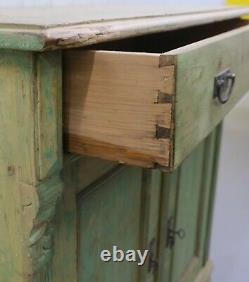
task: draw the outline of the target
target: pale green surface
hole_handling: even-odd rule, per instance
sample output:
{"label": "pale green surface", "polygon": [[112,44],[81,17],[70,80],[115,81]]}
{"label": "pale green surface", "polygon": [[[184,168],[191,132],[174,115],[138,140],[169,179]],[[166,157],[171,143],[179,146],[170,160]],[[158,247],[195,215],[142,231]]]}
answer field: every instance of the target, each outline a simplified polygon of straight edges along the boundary
{"label": "pale green surface", "polygon": [[[152,282],[156,281],[153,273],[148,273],[148,259],[141,269],[132,264],[126,264],[102,263],[99,257],[99,251],[105,248],[109,249],[115,244],[124,249],[148,248],[151,239],[155,237],[158,248],[154,250],[159,260],[158,278],[160,282],[169,281],[177,281],[187,269],[188,264],[196,258],[195,268],[187,275],[192,279],[207,261],[206,255],[209,236],[209,226],[212,196],[215,185],[213,177],[216,169],[217,150],[219,143],[216,138],[218,130],[209,136],[191,155],[175,173],[171,174],[163,173],[158,170],[146,170],[134,167],[112,168],[105,161],[106,167],[105,174],[101,175],[97,173],[94,181],[92,171],[89,175],[90,186],[82,187],[82,192],[77,193],[79,184],[79,173],[84,167],[80,166],[78,160],[67,164],[66,183],[63,200],[58,213],[56,223],[55,263],[53,267],[53,281],[74,281],[76,273],[76,261],[78,256],[78,270],[80,282],[89,281],[115,281],[144,281]],[[167,221],[172,215],[176,218],[176,228],[184,227],[186,231],[186,238],[182,240],[177,239],[174,248],[170,251],[166,246]],[[160,182],[163,174],[164,180]],[[82,183],[87,183],[85,179]]]}
{"label": "pale green surface", "polygon": [[140,241],[140,227],[142,223],[141,209],[142,191],[142,169],[129,167],[118,171],[98,185],[94,187],[85,195],[78,196],[79,218],[79,266],[79,282],[96,282],[101,280],[103,282],[118,281],[122,282],[131,281],[136,281],[139,273],[139,267],[134,263],[122,262],[124,263],[116,263],[112,262],[106,263],[101,261],[100,256],[101,250],[106,249],[111,250],[114,245],[124,250],[133,249],[139,249]]}
{"label": "pale green surface", "polygon": [[[215,189],[215,177],[217,168],[216,165],[218,157],[219,141],[220,128],[218,127],[201,143],[183,163],[178,169],[171,174],[164,174],[164,179],[162,189],[161,224],[160,233],[159,258],[159,282],[171,281],[178,282],[180,278],[185,282],[192,281],[199,271],[208,260],[207,253],[211,226],[210,224],[213,200],[213,196]],[[176,220],[175,226],[176,230],[183,227],[186,232],[186,237],[182,240],[176,238],[175,246],[171,249],[166,247],[167,239],[167,221],[173,216]],[[193,268],[189,268],[192,263]]]}
{"label": "pale green surface", "polygon": [[163,177],[161,199],[160,225],[160,239],[159,252],[158,250],[159,256],[159,266],[158,281],[161,282],[170,281],[171,277],[171,269],[173,249],[167,248],[167,239],[168,221],[171,217],[175,218],[176,206],[175,207],[177,194],[176,192],[178,183],[179,173],[179,169],[174,171],[174,172],[170,174],[164,173]]}
{"label": "pale green surface", "polygon": [[1,90],[0,97],[0,276],[0,280],[6,282],[21,281],[25,281],[23,275],[25,271],[30,272],[31,270],[25,269],[24,263],[28,261],[28,249],[20,242],[24,239],[22,210],[23,201],[20,194],[21,183],[30,184],[30,189],[35,188],[31,185],[35,182],[35,176],[34,149],[33,151],[34,138],[33,134],[34,124],[32,117],[32,101],[30,87],[32,84],[32,55],[20,52],[0,51],[0,86]]}
{"label": "pale green surface", "polygon": [[[62,183],[60,175],[61,163],[61,114],[60,107],[54,106],[60,104],[61,98],[59,74],[60,64],[59,53],[42,56],[27,52],[13,51],[2,51],[0,53],[0,84],[1,88],[0,101],[0,235],[0,280],[7,282],[25,282],[30,280],[39,282],[48,281],[50,261],[53,252],[52,241],[52,229],[50,223],[55,212],[55,205],[61,191]],[[43,80],[45,74],[47,85],[54,85],[48,89],[39,85]],[[56,121],[54,125],[49,127],[51,120]],[[41,66],[43,72],[39,72]]]}
{"label": "pale green surface", "polygon": [[[235,105],[242,96],[246,94],[249,88],[248,72],[249,58],[249,28],[247,26],[236,30],[198,42],[189,45],[166,53],[175,57],[176,61],[176,95],[175,120],[174,167],[178,167],[181,163],[192,151],[218,124]],[[231,98],[226,104],[222,105],[213,99],[213,95],[214,77],[220,72],[228,68],[235,73],[236,77],[235,83]]]}
{"label": "pale green surface", "polygon": [[[201,190],[203,183],[202,172],[204,161],[204,142],[194,150],[192,154],[185,160],[180,168],[178,185],[177,190],[177,195],[176,222],[175,226],[176,230],[182,228],[186,231],[186,236],[183,240],[177,239],[174,249],[172,267],[172,282],[178,282],[183,274],[197,256],[196,252],[198,251],[199,229],[201,226],[202,222],[198,223],[198,218],[201,212],[202,206],[200,206],[201,200]],[[201,267],[201,259],[193,270],[193,277],[197,274]]]}

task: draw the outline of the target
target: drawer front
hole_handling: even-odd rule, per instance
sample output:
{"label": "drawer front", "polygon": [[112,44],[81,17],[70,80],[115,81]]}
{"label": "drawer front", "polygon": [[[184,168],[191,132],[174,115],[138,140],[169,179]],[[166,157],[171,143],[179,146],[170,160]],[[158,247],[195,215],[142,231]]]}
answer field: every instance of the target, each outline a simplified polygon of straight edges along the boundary
{"label": "drawer front", "polygon": [[[249,87],[248,73],[249,57],[249,27],[246,26],[162,54],[124,52],[108,51],[91,51],[75,50],[64,52],[64,127],[66,148],[71,152],[79,153],[146,167],[161,167],[169,171],[175,169],[190,153],[214,128],[232,108]],[[236,76],[232,94],[227,104],[222,104],[213,98],[215,76],[226,69],[230,69]]]}
{"label": "drawer front", "polygon": [[[173,61],[176,66],[176,83],[174,115],[174,123],[175,127],[174,136],[174,162],[173,167],[177,167],[182,161],[214,128],[235,105],[242,96],[249,90],[249,27],[247,26],[187,46],[169,52],[166,56],[166,61]],[[231,96],[227,103],[223,104],[217,102],[217,99],[213,99],[214,87],[214,78],[217,74],[229,68],[236,76],[234,85]]]}

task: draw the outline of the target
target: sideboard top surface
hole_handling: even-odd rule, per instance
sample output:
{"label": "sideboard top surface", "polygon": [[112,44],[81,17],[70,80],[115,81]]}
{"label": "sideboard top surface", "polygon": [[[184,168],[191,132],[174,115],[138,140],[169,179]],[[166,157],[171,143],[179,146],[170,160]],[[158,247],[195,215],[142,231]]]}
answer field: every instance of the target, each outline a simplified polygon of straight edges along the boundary
{"label": "sideboard top surface", "polygon": [[0,10],[0,48],[40,51],[85,46],[107,41],[152,33],[159,32],[226,20],[239,17],[249,13],[249,8],[241,7],[177,8],[162,6],[145,5],[141,6],[106,5],[102,6],[93,5],[89,6],[85,6],[46,8],[42,7],[32,8],[5,8]]}

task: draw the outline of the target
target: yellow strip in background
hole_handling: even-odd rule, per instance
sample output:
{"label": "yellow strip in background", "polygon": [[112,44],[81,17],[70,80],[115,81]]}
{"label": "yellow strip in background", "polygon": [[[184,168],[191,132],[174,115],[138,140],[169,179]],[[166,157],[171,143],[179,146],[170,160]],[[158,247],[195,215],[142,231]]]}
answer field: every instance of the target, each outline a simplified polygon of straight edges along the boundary
{"label": "yellow strip in background", "polygon": [[[249,7],[249,0],[226,0],[227,4],[232,5],[241,5],[246,6],[248,5]],[[249,19],[249,15],[245,17],[242,18],[245,19]]]}

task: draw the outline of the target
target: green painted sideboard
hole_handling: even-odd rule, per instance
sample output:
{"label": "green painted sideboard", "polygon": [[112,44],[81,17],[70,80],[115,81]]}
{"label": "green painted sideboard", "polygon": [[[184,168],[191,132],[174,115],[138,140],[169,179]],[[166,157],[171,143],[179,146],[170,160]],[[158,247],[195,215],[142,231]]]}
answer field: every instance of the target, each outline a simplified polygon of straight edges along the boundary
{"label": "green painted sideboard", "polygon": [[[221,134],[222,120],[249,88],[248,74],[249,54],[249,25],[239,17],[249,12],[249,8],[224,8],[204,10],[170,10],[164,7],[85,7],[72,8],[16,9],[2,9],[0,16],[0,219],[0,282],[210,282],[212,264],[208,254]],[[149,250],[144,265],[138,266],[136,262],[103,262],[99,256],[103,249],[112,250],[114,245],[123,250]]]}

